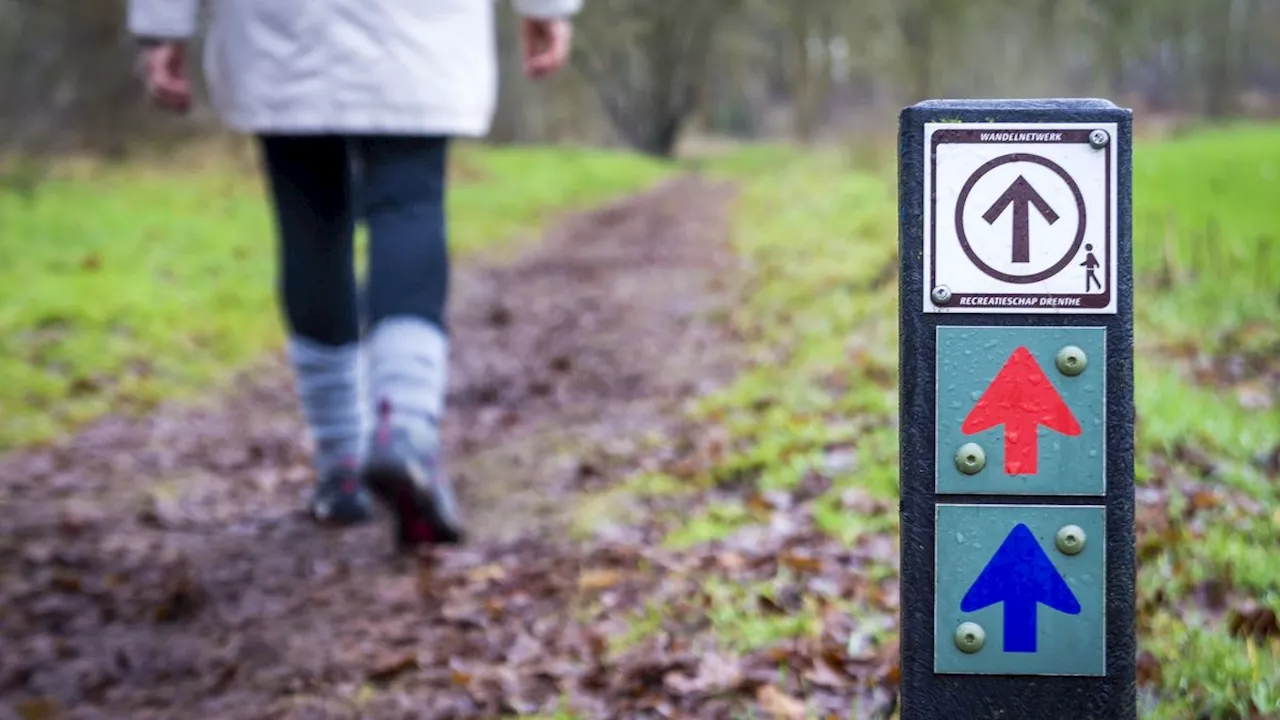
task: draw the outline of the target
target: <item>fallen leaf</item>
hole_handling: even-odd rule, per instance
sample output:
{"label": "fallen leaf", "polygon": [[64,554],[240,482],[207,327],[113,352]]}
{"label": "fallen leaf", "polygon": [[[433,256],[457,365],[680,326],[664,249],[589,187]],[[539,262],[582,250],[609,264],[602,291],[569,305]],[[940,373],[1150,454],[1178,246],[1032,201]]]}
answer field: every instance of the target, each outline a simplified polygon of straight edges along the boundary
{"label": "fallen leaf", "polygon": [[62,717],[62,712],[60,704],[52,698],[35,698],[14,703],[13,709],[21,720],[56,720]]}
{"label": "fallen leaf", "polygon": [[[740,570],[747,565],[747,561],[741,554],[730,552],[723,552],[716,555],[716,563],[722,568],[731,572]],[[1280,524],[1280,519],[1277,523]]]}
{"label": "fallen leaf", "polygon": [[776,720],[803,720],[807,712],[806,703],[785,693],[776,686],[771,684],[760,687],[757,692],[757,701],[763,711],[769,714]]}
{"label": "fallen leaf", "polygon": [[100,522],[103,518],[103,512],[89,501],[72,498],[60,510],[59,525],[62,532],[71,535],[77,535]]}
{"label": "fallen leaf", "polygon": [[507,604],[503,599],[497,598],[488,598],[483,601],[483,605],[486,611],[492,619],[498,619],[504,614],[507,608]]}
{"label": "fallen leaf", "polygon": [[1275,402],[1275,398],[1265,382],[1260,380],[1241,384],[1235,388],[1238,403],[1246,410],[1257,411],[1269,409]]}
{"label": "fallen leaf", "polygon": [[1280,444],[1268,451],[1264,451],[1255,459],[1255,463],[1266,473],[1271,477],[1280,476]]}
{"label": "fallen leaf", "polygon": [[418,668],[418,660],[415,652],[389,658],[378,663],[366,673],[366,678],[370,683],[383,684],[388,683],[403,674]]}
{"label": "fallen leaf", "polygon": [[779,561],[784,565],[792,569],[802,573],[817,573],[821,571],[823,566],[821,558],[815,556],[788,551],[782,553],[779,557]]}
{"label": "fallen leaf", "polygon": [[1229,616],[1228,626],[1233,637],[1263,640],[1275,637],[1280,637],[1280,620],[1274,610],[1251,601],[1246,606],[1232,610]]}
{"label": "fallen leaf", "polygon": [[478,567],[471,570],[467,573],[467,579],[473,583],[483,583],[485,582],[504,579],[507,575],[506,571],[500,564],[490,564]]}
{"label": "fallen leaf", "polygon": [[152,488],[143,499],[143,505],[137,516],[140,522],[151,527],[162,528],[168,528],[181,524],[184,518],[181,502],[181,498],[176,491],[171,488]]}
{"label": "fallen leaf", "polygon": [[206,600],[206,594],[203,588],[199,586],[187,566],[182,566],[176,570],[176,577],[172,578],[163,598],[153,611],[156,622],[167,623],[190,619],[196,616]]}
{"label": "fallen leaf", "polygon": [[856,449],[850,446],[832,446],[827,449],[822,459],[822,470],[829,474],[843,474],[856,469],[859,461],[859,455]]}
{"label": "fallen leaf", "polygon": [[1158,686],[1162,681],[1163,675],[1161,665],[1154,655],[1148,651],[1143,651],[1139,653],[1137,660],[1137,680],[1140,685],[1149,686]]}
{"label": "fallen leaf", "polygon": [[663,686],[679,696],[701,696],[724,693],[739,688],[745,679],[739,662],[714,654],[710,654],[703,657],[698,666],[697,673],[692,676],[678,671],[669,673],[664,677]]}
{"label": "fallen leaf", "polygon": [[792,650],[789,646],[776,645],[771,647],[766,651],[765,656],[773,665],[789,662],[792,656]]}
{"label": "fallen leaf", "polygon": [[501,328],[509,326],[513,319],[512,312],[507,307],[500,305],[495,305],[490,309],[487,320],[491,326]]}
{"label": "fallen leaf", "polygon": [[770,615],[783,615],[787,614],[788,610],[772,597],[762,593],[757,596],[758,605],[761,611]]}
{"label": "fallen leaf", "polygon": [[1211,578],[1199,584],[1195,589],[1195,595],[1201,606],[1216,613],[1223,611],[1227,606],[1231,596],[1231,587],[1228,579],[1221,578]]}
{"label": "fallen leaf", "polygon": [[1190,499],[1190,506],[1196,510],[1202,510],[1217,508],[1221,503],[1219,496],[1211,490],[1205,489],[1194,492]]}
{"label": "fallen leaf", "polygon": [[579,589],[587,591],[597,591],[613,587],[622,581],[625,577],[620,571],[609,569],[588,569],[579,576],[578,583]]}
{"label": "fallen leaf", "polygon": [[415,568],[416,587],[418,596],[430,602],[434,602],[437,595],[435,575],[435,565],[431,562],[417,562]]}
{"label": "fallen leaf", "polygon": [[76,575],[64,572],[57,572],[51,579],[51,586],[56,589],[63,592],[74,593],[79,592],[82,588],[82,581],[80,577]]}
{"label": "fallen leaf", "polygon": [[848,687],[852,684],[853,680],[842,668],[838,668],[820,657],[813,666],[802,673],[805,680],[814,685],[830,689],[840,689]]}
{"label": "fallen leaf", "polygon": [[1199,475],[1207,477],[1211,475],[1216,471],[1218,463],[1205,451],[1181,442],[1174,449],[1174,458],[1196,471]]}
{"label": "fallen leaf", "polygon": [[849,634],[844,651],[850,659],[857,661],[865,661],[875,657],[875,646],[873,634],[865,629],[856,629]]}
{"label": "fallen leaf", "polygon": [[748,497],[745,504],[750,509],[762,513],[766,513],[772,511],[776,507],[769,497],[763,494],[756,492],[752,492]]}

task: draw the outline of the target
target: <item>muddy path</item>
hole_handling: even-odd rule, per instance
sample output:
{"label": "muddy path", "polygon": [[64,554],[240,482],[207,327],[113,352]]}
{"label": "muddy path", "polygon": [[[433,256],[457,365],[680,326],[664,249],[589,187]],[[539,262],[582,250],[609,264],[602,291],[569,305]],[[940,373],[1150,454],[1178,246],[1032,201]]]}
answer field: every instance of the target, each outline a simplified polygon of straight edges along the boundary
{"label": "muddy path", "polygon": [[707,316],[727,298],[733,262],[723,244],[731,189],[684,177],[635,197],[565,220],[538,247],[500,266],[468,266],[457,271],[450,322],[455,345],[446,440],[474,540],[470,546],[417,561],[393,558],[386,524],[340,532],[318,530],[300,512],[310,480],[307,445],[285,368],[277,357],[244,374],[233,390],[198,407],[166,408],[145,419],[108,418],[58,446],[0,456],[0,637],[0,718],[490,717],[545,709],[567,694],[610,716],[651,671],[612,667],[602,658],[607,632],[577,613],[603,572],[613,592],[640,594],[621,580],[641,566],[639,546],[607,535],[576,542],[567,535],[584,490],[614,484],[645,460],[645,438],[676,421],[682,402],[728,375],[733,347]]}

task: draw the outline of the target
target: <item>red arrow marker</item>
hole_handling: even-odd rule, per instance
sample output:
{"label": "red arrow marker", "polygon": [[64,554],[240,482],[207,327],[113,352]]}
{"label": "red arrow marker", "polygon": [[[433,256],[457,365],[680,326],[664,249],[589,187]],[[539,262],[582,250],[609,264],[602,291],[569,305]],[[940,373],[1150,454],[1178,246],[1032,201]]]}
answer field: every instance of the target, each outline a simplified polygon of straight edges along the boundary
{"label": "red arrow marker", "polygon": [[999,425],[1004,425],[1005,472],[1009,475],[1036,475],[1038,463],[1038,426],[1042,425],[1065,435],[1076,436],[1082,432],[1079,423],[1030,352],[1024,347],[1019,347],[1012,354],[963,422],[961,431],[969,436]]}

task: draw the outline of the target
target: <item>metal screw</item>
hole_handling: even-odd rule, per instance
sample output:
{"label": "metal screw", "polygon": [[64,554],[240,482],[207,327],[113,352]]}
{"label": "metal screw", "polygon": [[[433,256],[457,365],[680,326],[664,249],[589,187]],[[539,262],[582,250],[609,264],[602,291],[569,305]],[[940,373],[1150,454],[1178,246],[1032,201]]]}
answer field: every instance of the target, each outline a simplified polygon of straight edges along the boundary
{"label": "metal screw", "polygon": [[1084,530],[1078,526],[1074,525],[1069,525],[1061,528],[1058,532],[1055,539],[1055,543],[1058,550],[1067,555],[1075,555],[1081,552],[1085,546],[1086,536]]}
{"label": "metal screw", "polygon": [[944,285],[936,286],[932,291],[931,298],[936,305],[945,305],[949,303],[952,297],[952,293],[948,287]]}
{"label": "metal screw", "polygon": [[957,648],[968,654],[976,653],[982,649],[985,643],[985,630],[978,624],[971,622],[964,622],[956,628],[954,639]]}
{"label": "metal screw", "polygon": [[1085,352],[1077,346],[1065,346],[1057,353],[1055,364],[1061,373],[1068,376],[1078,376],[1085,370],[1088,361]]}
{"label": "metal screw", "polygon": [[1105,130],[1097,129],[1091,132],[1089,136],[1089,142],[1092,147],[1096,149],[1101,149],[1107,146],[1110,140],[1109,134]]}
{"label": "metal screw", "polygon": [[986,462],[985,453],[982,447],[976,443],[966,443],[957,450],[955,457],[955,463],[958,470],[964,474],[973,475],[983,471]]}

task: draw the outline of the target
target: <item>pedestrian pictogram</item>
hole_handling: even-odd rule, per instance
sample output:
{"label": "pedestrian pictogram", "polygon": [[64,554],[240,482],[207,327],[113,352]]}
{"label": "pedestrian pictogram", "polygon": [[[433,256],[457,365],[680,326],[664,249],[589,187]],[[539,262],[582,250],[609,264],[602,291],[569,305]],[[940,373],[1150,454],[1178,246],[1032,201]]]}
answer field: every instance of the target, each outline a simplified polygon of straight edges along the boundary
{"label": "pedestrian pictogram", "polygon": [[1093,248],[1092,244],[1086,244],[1085,248],[1086,252],[1086,258],[1080,265],[1086,269],[1086,293],[1095,285],[1101,290],[1103,284],[1098,280],[1096,271],[1100,264],[1093,253]]}
{"label": "pedestrian pictogram", "polygon": [[1042,426],[1068,436],[1078,436],[1081,432],[1080,424],[1028,349],[1018,346],[965,419],[961,429],[967,436],[998,426],[1004,426],[1005,473],[1009,475],[1037,475],[1039,454],[1038,428]]}
{"label": "pedestrian pictogram", "polygon": [[1019,522],[1009,534],[961,600],[962,612],[973,612],[998,604],[1003,604],[1003,650],[1007,653],[1035,653],[1037,649],[1037,620],[1038,606],[1043,605],[1052,610],[1074,616],[1081,612],[1080,604],[1062,576],[1026,525]]}
{"label": "pedestrian pictogram", "polygon": [[1089,140],[1094,126],[1021,127],[996,124],[940,123],[926,126],[924,312],[1061,313],[1114,313],[1116,273],[1116,165],[1113,142],[1098,146]]}

